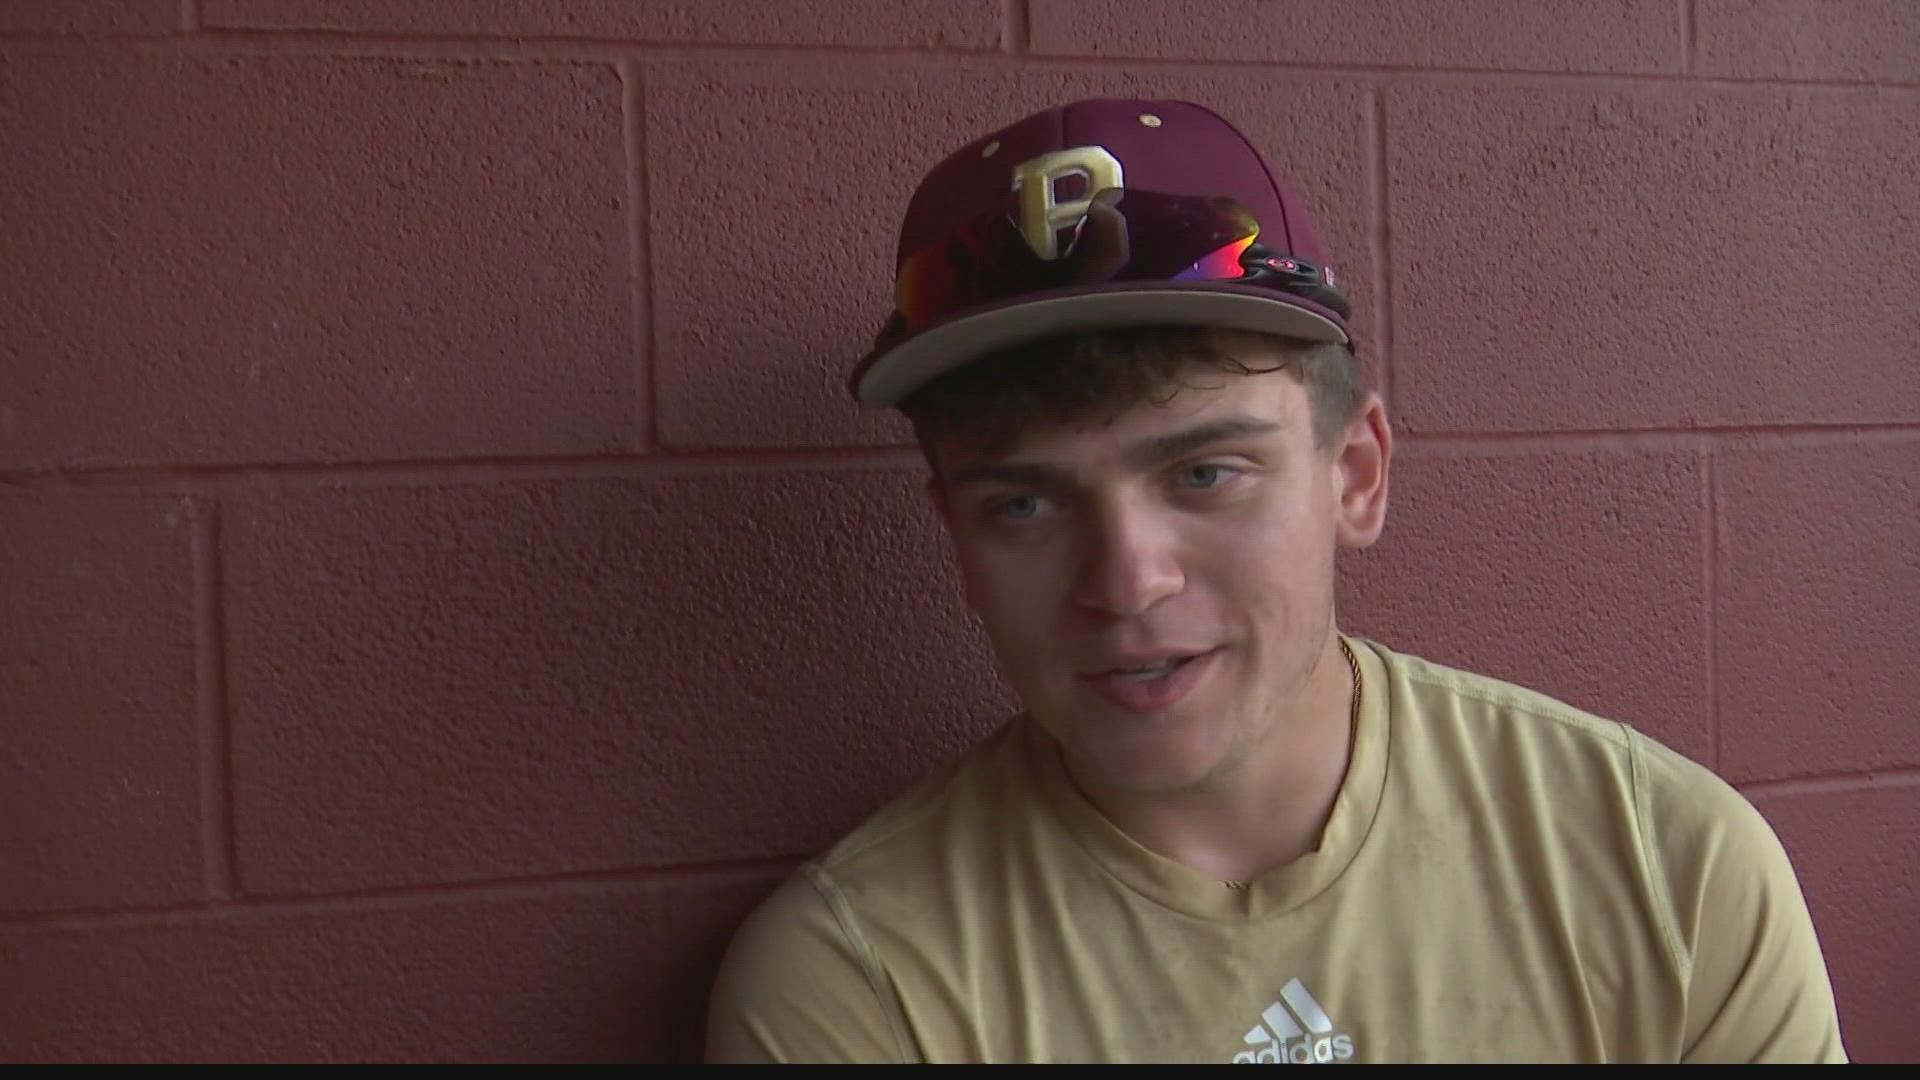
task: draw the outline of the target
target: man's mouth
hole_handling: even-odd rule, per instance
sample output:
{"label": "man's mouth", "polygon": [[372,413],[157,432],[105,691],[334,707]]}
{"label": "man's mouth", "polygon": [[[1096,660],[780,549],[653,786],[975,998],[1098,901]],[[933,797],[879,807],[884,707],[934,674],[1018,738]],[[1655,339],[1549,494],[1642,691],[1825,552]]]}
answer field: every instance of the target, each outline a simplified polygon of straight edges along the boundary
{"label": "man's mouth", "polygon": [[1173,705],[1195,688],[1210,669],[1221,650],[1217,648],[1198,652],[1184,652],[1145,657],[1140,656],[1121,658],[1118,663],[1079,675],[1082,685],[1109,701],[1130,711],[1152,713]]}
{"label": "man's mouth", "polygon": [[1177,668],[1191,661],[1198,653],[1169,657],[1158,663],[1146,666],[1113,668],[1104,674],[1140,681],[1148,681],[1165,676]]}

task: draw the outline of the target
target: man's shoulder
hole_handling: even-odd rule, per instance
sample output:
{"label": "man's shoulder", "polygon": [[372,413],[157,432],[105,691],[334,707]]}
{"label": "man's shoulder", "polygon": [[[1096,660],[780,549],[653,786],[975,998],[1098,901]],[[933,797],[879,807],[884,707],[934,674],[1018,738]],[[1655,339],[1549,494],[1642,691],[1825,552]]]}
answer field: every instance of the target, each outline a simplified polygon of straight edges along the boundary
{"label": "man's shoulder", "polygon": [[815,880],[845,887],[886,877],[920,879],[931,861],[951,862],[978,850],[1004,823],[1005,816],[1026,812],[1031,804],[1025,774],[1024,720],[1016,716],[882,805],[806,865]]}
{"label": "man's shoulder", "polygon": [[1576,740],[1615,750],[1627,750],[1636,733],[1627,723],[1581,708],[1561,698],[1526,685],[1470,669],[1443,663],[1369,639],[1362,639],[1379,654],[1389,675],[1390,692],[1399,695],[1424,720],[1442,718],[1491,734],[1514,734],[1519,726],[1560,728]]}
{"label": "man's shoulder", "polygon": [[1535,757],[1557,757],[1569,767],[1612,767],[1649,798],[1676,798],[1726,807],[1726,798],[1745,801],[1718,772],[1637,725],[1601,714],[1535,688],[1366,640],[1387,667],[1391,692],[1398,692],[1423,724],[1452,726],[1480,743]]}
{"label": "man's shoulder", "polygon": [[877,956],[898,953],[901,938],[918,940],[952,922],[952,910],[984,876],[975,872],[1014,816],[1028,812],[1023,797],[1023,723],[1016,717],[887,801],[823,851],[794,868],[747,916],[731,943],[716,982],[710,1040],[711,1060],[910,1060],[913,1052],[891,981]]}
{"label": "man's shoulder", "polygon": [[[1627,789],[1637,815],[1660,820],[1670,830],[1694,831],[1729,827],[1748,833],[1759,820],[1751,803],[1713,768],[1631,723],[1600,714],[1528,686],[1367,641],[1382,656],[1393,690],[1403,695],[1424,727],[1454,727],[1481,750],[1527,757],[1531,764],[1551,766],[1542,779],[1557,779],[1554,770],[1611,772]],[[1571,797],[1583,785],[1574,783],[1565,793]]]}
{"label": "man's shoulder", "polygon": [[1644,910],[1685,996],[1678,1046],[1687,1061],[1845,1060],[1819,943],[1788,852],[1760,808],[1717,770],[1625,722],[1607,719],[1545,693],[1373,644],[1385,664],[1394,711],[1393,733],[1408,743],[1393,750],[1404,794],[1430,812],[1480,811],[1480,822],[1496,829],[1517,823],[1505,850],[1558,868],[1550,877],[1575,886],[1559,895],[1576,913],[1568,925],[1584,924],[1595,912],[1614,922]]}

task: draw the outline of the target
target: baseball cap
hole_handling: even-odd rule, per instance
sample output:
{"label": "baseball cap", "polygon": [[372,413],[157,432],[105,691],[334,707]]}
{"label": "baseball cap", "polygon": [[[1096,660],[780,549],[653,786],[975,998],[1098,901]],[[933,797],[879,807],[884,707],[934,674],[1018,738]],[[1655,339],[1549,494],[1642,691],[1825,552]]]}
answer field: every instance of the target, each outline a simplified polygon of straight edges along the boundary
{"label": "baseball cap", "polygon": [[894,311],[849,380],[855,399],[870,405],[892,405],[938,376],[985,354],[1050,334],[1134,325],[1181,324],[1263,331],[1304,340],[1349,343],[1349,306],[1304,204],[1243,134],[1210,108],[1183,101],[1102,98],[1073,102],[1030,115],[957,149],[924,177],[910,201],[898,238]]}

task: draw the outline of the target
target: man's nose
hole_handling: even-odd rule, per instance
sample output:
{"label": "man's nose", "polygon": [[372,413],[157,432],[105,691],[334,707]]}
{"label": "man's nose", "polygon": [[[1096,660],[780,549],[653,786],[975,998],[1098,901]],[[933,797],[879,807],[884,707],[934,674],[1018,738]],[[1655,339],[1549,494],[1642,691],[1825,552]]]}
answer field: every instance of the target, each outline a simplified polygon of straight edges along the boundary
{"label": "man's nose", "polygon": [[1073,598],[1078,605],[1116,617],[1138,616],[1184,587],[1184,573],[1178,555],[1177,539],[1170,524],[1146,508],[1112,505],[1085,521]]}

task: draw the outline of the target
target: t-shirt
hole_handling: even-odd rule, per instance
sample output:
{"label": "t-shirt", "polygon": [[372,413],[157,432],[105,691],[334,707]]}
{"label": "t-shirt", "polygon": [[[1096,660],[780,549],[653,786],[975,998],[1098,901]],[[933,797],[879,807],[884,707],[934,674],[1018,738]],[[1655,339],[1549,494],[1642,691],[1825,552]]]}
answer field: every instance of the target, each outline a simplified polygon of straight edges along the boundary
{"label": "t-shirt", "polygon": [[1512,684],[1438,665],[1350,636],[1361,671],[1361,706],[1346,775],[1316,850],[1241,887],[1215,880],[1135,844],[1077,791],[1049,734],[1020,715],[797,870],[744,923],[727,952],[712,994],[707,1046],[709,1061],[1070,1062],[1625,1062],[1845,1061],[1828,971],[1794,871],[1774,832],[1750,802],[1714,773],[1637,731]]}

